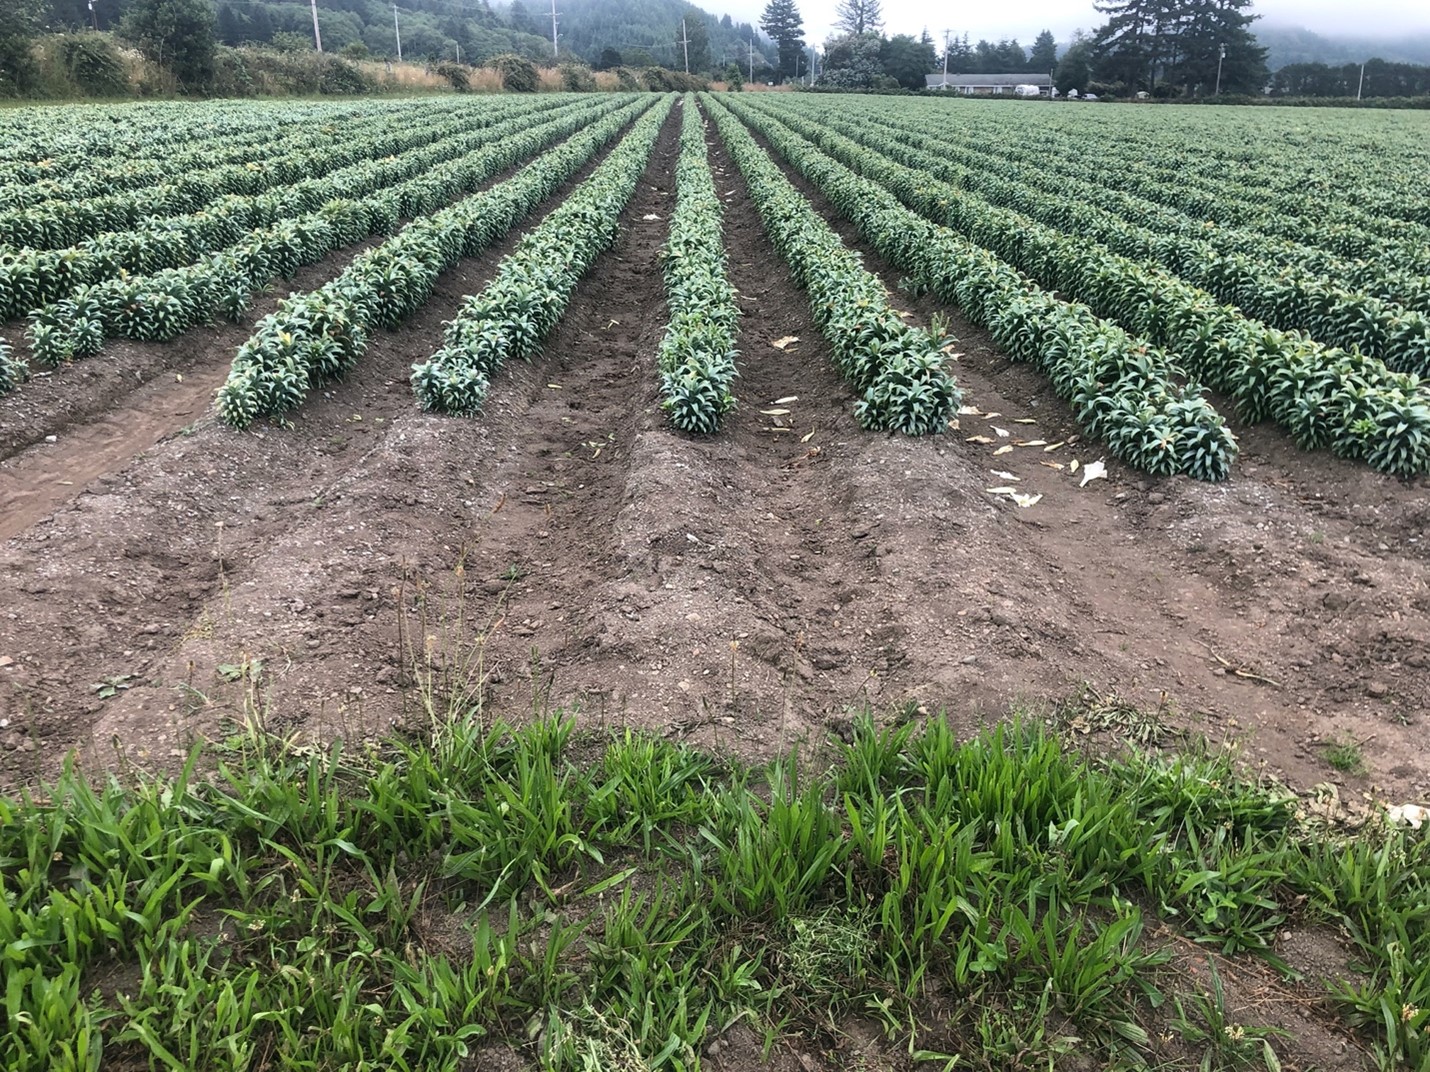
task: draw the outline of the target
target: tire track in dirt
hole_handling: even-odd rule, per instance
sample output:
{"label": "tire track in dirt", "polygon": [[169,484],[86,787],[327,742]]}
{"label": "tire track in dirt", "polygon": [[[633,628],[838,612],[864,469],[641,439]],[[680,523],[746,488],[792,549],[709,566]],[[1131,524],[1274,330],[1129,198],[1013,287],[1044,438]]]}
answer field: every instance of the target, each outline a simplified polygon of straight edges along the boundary
{"label": "tire track in dirt", "polygon": [[[241,434],[204,417],[189,435],[170,438],[117,472],[100,477],[77,499],[0,548],[0,586],[11,593],[9,614],[0,618],[0,653],[13,661],[0,667],[0,714],[16,727],[0,737],[0,769],[25,770],[79,743],[92,758],[103,758],[114,735],[145,750],[140,759],[162,760],[234,710],[236,688],[212,677],[212,667],[239,659],[245,651],[278,653],[266,678],[276,683],[278,666],[341,649],[378,616],[377,562],[389,543],[400,556],[405,538],[425,532],[429,499],[443,518],[465,509],[456,488],[472,493],[460,476],[450,488],[425,479],[431,471],[466,467],[487,437],[481,424],[418,414],[407,381],[412,361],[426,357],[440,342],[443,322],[490,277],[501,257],[605,157],[615,139],[500,244],[442,276],[430,302],[396,331],[380,333],[349,378],[318,393],[292,415],[290,428],[259,427]],[[303,710],[323,706],[341,687],[315,682]],[[130,687],[101,702],[92,685],[123,676]],[[354,668],[350,659],[341,676],[372,691],[373,672]],[[356,643],[359,667],[368,666],[366,643]]]}
{"label": "tire track in dirt", "polygon": [[[985,333],[935,298],[903,298],[922,320],[944,316],[964,353],[956,371],[968,404],[1001,417],[962,416],[961,435],[984,434],[994,443],[957,445],[992,488],[1010,471],[1023,492],[1045,495],[1031,510],[999,502],[998,521],[981,535],[968,612],[991,623],[984,654],[991,666],[1013,663],[1032,696],[1057,697],[1087,682],[1164,713],[1170,722],[1213,737],[1247,740],[1248,759],[1303,787],[1327,780],[1402,800],[1430,791],[1430,762],[1416,724],[1430,705],[1430,583],[1425,566],[1423,481],[1403,483],[1332,456],[1302,452],[1276,428],[1232,426],[1244,443],[1242,457],[1225,485],[1151,478],[1107,458],[1109,479],[1081,489],[1067,473],[1045,468],[1042,450],[1025,449],[995,457],[996,425],[1016,436],[1059,442],[1079,433],[1071,413],[1037,371],[1008,359]],[[901,278],[805,179],[781,163],[785,174],[897,295]],[[1325,767],[1318,742],[1340,736],[1361,740],[1371,775],[1349,779]],[[1098,444],[1073,451],[1084,462],[1107,457]],[[1037,427],[1012,424],[1014,418],[1034,418]]]}

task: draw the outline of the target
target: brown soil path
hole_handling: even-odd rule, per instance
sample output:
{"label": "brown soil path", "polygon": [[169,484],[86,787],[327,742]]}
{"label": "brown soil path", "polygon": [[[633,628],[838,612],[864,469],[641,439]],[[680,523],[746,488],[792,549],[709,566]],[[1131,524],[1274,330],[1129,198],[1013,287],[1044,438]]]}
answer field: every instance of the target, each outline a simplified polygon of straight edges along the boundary
{"label": "brown soil path", "polygon": [[[1246,742],[1250,757],[1303,789],[1327,781],[1355,808],[1371,797],[1407,801],[1430,796],[1430,756],[1424,746],[1422,719],[1430,707],[1430,581],[1425,482],[1400,482],[1328,454],[1301,452],[1275,427],[1233,425],[1243,452],[1230,480],[1222,485],[1150,478],[1110,460],[1096,444],[1077,443],[1078,427],[1041,374],[1002,355],[987,334],[932,298],[902,299],[920,322],[943,317],[963,351],[956,372],[974,413],[961,415],[957,450],[984,482],[979,498],[995,505],[1004,520],[981,539],[987,549],[963,597],[982,606],[996,662],[1016,660],[1033,693],[1076,689],[1082,681],[1164,712],[1169,722],[1212,737]],[[900,278],[806,181],[786,167],[788,176],[897,295]],[[1326,765],[1321,748],[1329,740],[1355,740],[1362,748],[1369,774],[1349,776]],[[1067,467],[1074,456],[1082,463],[1105,459],[1109,477],[1083,486]],[[1042,500],[1026,510],[983,489],[1012,485]],[[1007,447],[1020,442],[1066,445],[1048,453],[1042,446]]]}
{"label": "brown soil path", "polygon": [[[1273,429],[1242,429],[1244,457],[1228,485],[1149,480],[1109,461],[1107,478],[1082,487],[1063,464],[1100,460],[1039,375],[1002,357],[982,333],[930,300],[906,304],[915,319],[947,316],[963,352],[958,371],[971,406],[955,435],[918,441],[862,433],[799,293],[765,239],[742,180],[712,139],[734,279],[743,305],[738,409],[721,435],[699,440],[670,432],[656,407],[654,354],[665,320],[658,253],[671,207],[674,118],[609,251],[583,283],[540,359],[499,379],[482,419],[461,422],[417,413],[406,383],[408,367],[439,343],[442,323],[488,276],[511,242],[450,274],[418,317],[378,341],[354,375],[296,413],[293,427],[238,435],[205,419],[105,473],[0,549],[7,612],[0,620],[0,764],[21,779],[77,744],[106,753],[112,736],[158,760],[239,711],[242,690],[215,669],[260,657],[268,718],[312,736],[376,731],[415,712],[399,686],[425,657],[470,660],[461,677],[491,713],[523,718],[536,702],[578,703],[590,717],[648,725],[763,756],[844,725],[851,709],[947,706],[970,726],[1019,702],[1057,700],[1087,682],[1215,738],[1234,737],[1299,786],[1338,781],[1343,798],[1423,799],[1430,791],[1430,763],[1417,735],[1430,692],[1430,586],[1425,567],[1423,490],[1290,445]],[[1346,733],[1362,743],[1371,775],[1341,775],[1323,764],[1319,742]],[[987,490],[1001,485],[1044,497],[1027,510]],[[130,687],[102,700],[94,686],[120,677]],[[866,250],[867,263],[896,288],[899,279]]]}
{"label": "brown soil path", "polygon": [[[239,712],[213,667],[272,650],[272,608],[260,609],[254,635],[248,635],[237,616],[237,593],[248,591],[290,607],[295,573],[307,564],[282,548],[304,530],[312,547],[328,548],[334,538],[313,528],[350,533],[382,520],[380,541],[414,527],[405,515],[418,504],[408,431],[398,420],[418,418],[407,381],[411,365],[441,344],[442,324],[487,278],[523,233],[603,160],[613,141],[503,242],[443,276],[431,301],[397,332],[381,334],[347,380],[320,392],[292,416],[289,429],[265,426],[237,434],[209,416],[95,479],[64,490],[77,497],[0,547],[0,585],[10,609],[0,620],[0,768],[25,778],[52,767],[66,750],[79,745],[91,757],[109,756],[114,737],[144,760],[170,759],[198,732],[215,732],[223,716]],[[245,328],[222,329],[202,347],[191,332],[155,360],[226,370]],[[346,610],[351,580],[346,555],[300,578]],[[333,510],[349,485],[365,486],[374,457],[389,464],[373,511]],[[344,618],[317,607],[306,615],[336,650],[345,647]],[[133,400],[123,392],[125,378],[106,367],[107,408],[122,415]],[[296,286],[315,287],[346,262],[331,259],[297,276]],[[433,428],[482,430],[480,423],[424,418]],[[111,698],[99,698],[97,685],[117,678],[127,685]],[[114,356],[151,360],[148,347],[126,346]],[[83,362],[56,375],[86,370]]]}

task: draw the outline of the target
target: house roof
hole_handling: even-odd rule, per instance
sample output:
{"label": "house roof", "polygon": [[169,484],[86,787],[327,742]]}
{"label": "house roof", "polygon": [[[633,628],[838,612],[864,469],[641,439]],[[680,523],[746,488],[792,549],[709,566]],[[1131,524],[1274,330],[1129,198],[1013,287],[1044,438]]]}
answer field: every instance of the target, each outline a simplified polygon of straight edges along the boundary
{"label": "house roof", "polygon": [[[1023,85],[1050,86],[1052,82],[1051,76],[1046,73],[1005,73],[989,74],[948,74],[946,83],[949,87],[968,88],[993,87]],[[945,77],[940,73],[926,75],[926,86],[931,88],[945,85]]]}

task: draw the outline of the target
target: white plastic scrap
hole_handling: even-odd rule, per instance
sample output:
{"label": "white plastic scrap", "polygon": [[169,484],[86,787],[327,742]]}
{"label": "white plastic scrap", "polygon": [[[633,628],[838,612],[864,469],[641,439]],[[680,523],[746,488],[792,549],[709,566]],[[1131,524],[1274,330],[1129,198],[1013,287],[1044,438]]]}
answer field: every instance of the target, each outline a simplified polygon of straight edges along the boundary
{"label": "white plastic scrap", "polygon": [[1022,493],[1011,487],[1003,486],[999,487],[986,489],[989,494],[1004,496],[1011,499],[1021,508],[1028,508],[1034,506],[1044,497],[1040,494],[1032,495]]}
{"label": "white plastic scrap", "polygon": [[1084,487],[1091,481],[1097,479],[1105,479],[1107,475],[1104,461],[1100,460],[1095,462],[1089,463],[1083,467],[1083,475],[1079,486]]}
{"label": "white plastic scrap", "polygon": [[1412,804],[1405,804],[1387,807],[1387,820],[1394,825],[1407,825],[1418,831],[1430,818],[1430,807]]}

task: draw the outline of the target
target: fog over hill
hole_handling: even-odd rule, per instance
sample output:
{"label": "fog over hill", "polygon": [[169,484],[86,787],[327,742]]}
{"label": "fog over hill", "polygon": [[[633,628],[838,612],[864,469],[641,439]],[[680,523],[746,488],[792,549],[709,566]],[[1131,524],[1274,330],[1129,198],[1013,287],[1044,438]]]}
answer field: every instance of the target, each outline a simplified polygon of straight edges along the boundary
{"label": "fog over hill", "polygon": [[1322,62],[1329,64],[1360,62],[1370,58],[1378,58],[1393,62],[1430,64],[1430,31],[1411,35],[1360,36],[1345,34],[1319,34],[1303,28],[1289,25],[1257,22],[1253,27],[1253,31],[1262,45],[1268,49],[1268,65],[1273,71],[1292,63]]}

